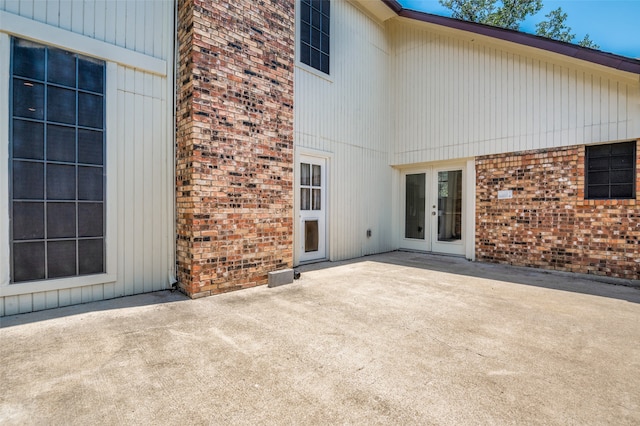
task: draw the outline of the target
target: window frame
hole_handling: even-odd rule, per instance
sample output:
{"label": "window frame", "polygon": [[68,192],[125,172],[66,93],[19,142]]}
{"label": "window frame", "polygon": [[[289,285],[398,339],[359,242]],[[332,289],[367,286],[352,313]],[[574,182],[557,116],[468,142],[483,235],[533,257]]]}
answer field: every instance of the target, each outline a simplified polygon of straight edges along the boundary
{"label": "window frame", "polygon": [[328,42],[329,45],[327,54],[328,60],[328,69],[326,73],[319,68],[316,68],[305,62],[303,62],[302,53],[302,47],[303,43],[301,35],[302,26],[302,7],[308,7],[303,4],[303,0],[297,0],[296,15],[296,23],[295,27],[296,37],[295,51],[296,65],[300,68],[316,76],[331,82],[331,74],[332,66],[331,53],[334,49],[334,43],[332,35],[332,26],[331,21],[333,21],[332,12],[333,6],[330,6],[328,19],[329,21],[329,25]]}
{"label": "window frame", "polygon": [[[620,142],[601,144],[589,145],[585,146],[584,165],[584,200],[598,200],[602,201],[611,200],[636,200],[637,160],[637,143],[634,141],[627,141],[625,142]],[[631,146],[631,152],[623,155],[631,156],[632,160],[632,173],[630,182],[618,183],[624,185],[631,185],[630,195],[626,196],[611,196],[611,186],[617,184],[611,182],[611,172],[618,170],[629,170],[628,168],[622,169],[612,168],[611,159],[613,155],[610,148],[615,145],[623,145],[623,144]],[[606,185],[608,188],[608,197],[599,197],[590,195],[590,187],[596,184],[590,184],[590,174],[595,173],[601,173],[606,171],[608,183]],[[607,169],[602,168],[594,170],[590,170],[590,163],[593,158],[609,158]],[[601,147],[609,147],[609,153],[607,157],[592,157],[592,150]],[[603,186],[606,184],[599,184]]]}
{"label": "window frame", "polygon": [[[14,225],[9,229],[10,251],[10,284],[22,284],[27,282],[69,278],[106,273],[106,221],[105,212],[107,203],[106,194],[106,86],[106,62],[100,59],[101,87],[81,86],[82,77],[80,70],[85,59],[89,65],[94,58],[45,44],[33,42],[20,37],[11,37],[9,107],[9,155],[10,159],[9,174],[10,221],[16,221],[15,211],[18,205],[42,204],[43,226],[41,237],[25,238],[14,238]],[[24,199],[14,198],[15,187],[12,183],[15,164],[30,164],[43,166],[42,197]],[[16,123],[35,123],[41,125],[43,132],[42,159],[21,156],[15,157],[13,151],[15,147],[14,132]],[[42,117],[29,117],[17,114],[14,108],[14,95],[15,84],[22,81],[26,85],[42,85],[43,94]],[[15,259],[17,247],[31,244],[43,245],[42,263],[44,278],[32,278],[16,279]],[[42,77],[14,74],[14,67],[17,60],[14,56],[19,43],[33,43],[43,47]],[[73,236],[51,235],[47,230],[49,222],[49,210],[57,206],[74,206]],[[50,198],[48,180],[49,173],[57,168],[61,170],[73,166],[74,174],[74,195],[70,198],[64,195]],[[74,158],[50,157],[48,147],[54,140],[45,135],[54,128],[65,129],[74,133]],[[74,272],[61,270],[57,272],[51,270],[47,259],[51,254],[49,245],[67,245],[74,242]],[[81,161],[80,154],[80,133],[90,131],[94,133],[97,129],[100,133],[102,144],[100,164],[88,159]],[[101,206],[102,217],[100,235],[91,236],[81,236],[81,226],[82,220],[79,214],[82,206],[89,207],[97,204]],[[72,93],[74,98],[73,122],[66,120],[63,116],[52,117],[49,102],[51,93],[55,91]],[[68,82],[56,81],[48,71],[50,64],[57,54],[73,55],[73,87]],[[83,273],[81,246],[88,244],[81,241],[101,241],[101,271]],[[81,172],[93,170],[102,175],[100,188],[101,196],[99,200],[81,197]],[[98,96],[102,104],[102,114],[98,121],[92,123],[91,117],[82,118],[80,100],[88,97],[94,98]],[[61,106],[55,102],[52,106],[55,110]]]}
{"label": "window frame", "polygon": [[[118,111],[118,96],[117,92],[118,70],[118,63],[103,55],[95,56],[92,52],[104,50],[104,43],[36,22],[30,21],[28,26],[21,25],[22,18],[16,17],[14,22],[10,22],[6,32],[0,31],[0,63],[6,66],[0,66],[0,98],[7,99],[7,102],[0,102],[0,141],[4,141],[0,147],[0,163],[9,165],[9,129],[10,119],[9,97],[11,82],[11,36],[22,38],[49,46],[56,47],[90,57],[94,57],[105,61],[105,75],[104,86],[105,106],[104,121],[106,153],[104,158],[106,174],[104,198],[110,200],[105,206],[105,272],[96,274],[11,283],[10,236],[9,210],[10,206],[9,191],[9,167],[0,168],[0,272],[0,297],[27,295],[31,293],[52,291],[77,288],[117,282],[118,273],[117,262],[118,210],[118,200],[116,195],[117,175],[117,151],[116,134]],[[125,59],[129,57],[136,59],[139,55],[116,49],[116,58]],[[161,61],[156,61],[150,64],[154,70]],[[18,32],[17,27],[26,29]]]}

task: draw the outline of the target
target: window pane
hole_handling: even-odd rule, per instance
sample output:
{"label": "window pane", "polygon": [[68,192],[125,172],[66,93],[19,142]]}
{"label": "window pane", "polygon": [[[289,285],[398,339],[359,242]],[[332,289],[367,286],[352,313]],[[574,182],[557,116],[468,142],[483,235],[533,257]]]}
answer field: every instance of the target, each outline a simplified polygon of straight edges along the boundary
{"label": "window pane", "polygon": [[78,89],[87,90],[99,93],[104,93],[104,62],[80,57],[78,59]]}
{"label": "window pane", "polygon": [[602,171],[600,172],[592,172],[588,174],[588,181],[589,185],[609,184],[609,172],[607,171]]}
{"label": "window pane", "polygon": [[78,199],[82,200],[103,201],[103,167],[78,167],[78,177],[79,181],[78,186]]}
{"label": "window pane", "polygon": [[318,251],[319,239],[318,222],[316,219],[311,221],[305,221],[305,252],[311,252]]}
{"label": "window pane", "polygon": [[312,185],[315,186],[321,186],[321,166],[319,165],[313,165],[312,168]]}
{"label": "window pane", "polygon": [[103,165],[103,133],[100,131],[95,131],[82,129],[78,129],[78,162],[81,163]]}
{"label": "window pane", "polygon": [[64,85],[76,88],[76,55],[73,53],[53,48],[49,48],[48,57],[48,71],[47,81],[54,83]]}
{"label": "window pane", "polygon": [[26,243],[13,243],[13,281],[17,282],[30,280],[45,279],[45,269],[44,242],[30,242]]}
{"label": "window pane", "polygon": [[14,79],[13,86],[13,115],[16,117],[22,117],[36,119],[40,120],[44,119],[44,85],[42,84],[16,79]]}
{"label": "window pane", "polygon": [[44,203],[40,202],[13,202],[13,214],[12,218],[13,230],[13,240],[40,239],[44,238]]}
{"label": "window pane", "polygon": [[36,163],[20,161],[14,161],[12,173],[13,175],[13,199],[44,199],[44,194],[43,188],[44,186],[44,165],[41,163]]}
{"label": "window pane", "polygon": [[405,199],[405,238],[418,239],[424,239],[425,237],[425,186],[425,173],[413,174],[406,176]]}
{"label": "window pane", "polygon": [[303,185],[310,185],[310,164],[306,163],[301,163],[301,177],[300,184]]}
{"label": "window pane", "polygon": [[301,4],[301,19],[302,21],[307,23],[311,23],[311,11],[310,7],[303,4]]}
{"label": "window pane", "polygon": [[635,151],[635,147],[636,143],[634,142],[629,142],[625,143],[619,143],[611,145],[611,154],[614,155],[633,155]]}
{"label": "window pane", "polygon": [[104,271],[103,239],[94,239],[90,240],[79,240],[78,243],[79,265],[79,271],[80,275],[105,272]]}
{"label": "window pane", "polygon": [[75,166],[71,165],[65,165],[49,164],[47,167],[47,199],[52,200],[74,200],[76,196],[76,187]]}
{"label": "window pane", "polygon": [[320,70],[320,58],[321,54],[320,51],[312,48],[311,51],[311,61],[310,65],[314,68]]}
{"label": "window pane", "polygon": [[56,125],[47,125],[47,160],[52,161],[76,162],[75,134],[75,130],[73,127],[69,127]]}
{"label": "window pane", "polygon": [[302,188],[301,191],[301,207],[300,205],[301,210],[310,210],[311,201],[310,200],[310,189],[308,188]]}
{"label": "window pane", "polygon": [[321,190],[319,189],[314,189],[312,190],[313,200],[313,205],[312,209],[315,210],[321,210]]}
{"label": "window pane", "polygon": [[310,65],[310,55],[311,49],[308,45],[302,44],[301,49],[301,59],[300,57],[301,62],[305,64]]}
{"label": "window pane", "polygon": [[322,13],[328,16],[330,15],[330,1],[328,0],[322,0],[321,5],[321,9]]}
{"label": "window pane", "polygon": [[311,39],[310,32],[310,27],[308,23],[303,22],[301,25],[300,33],[301,39],[303,42],[309,44]]}
{"label": "window pane", "polygon": [[590,158],[589,160],[588,169],[591,170],[608,170],[609,166],[609,158],[608,156],[606,157],[602,157]]}
{"label": "window pane", "polygon": [[325,54],[321,54],[321,60],[320,71],[324,72],[324,73],[328,74],[330,73],[329,68],[329,56]]}
{"label": "window pane", "polygon": [[[321,30],[326,34],[330,34],[330,21],[329,17],[325,16],[323,16],[321,20]],[[327,4],[329,3],[328,1]]]}
{"label": "window pane", "polygon": [[70,276],[76,276],[76,240],[64,241],[48,242],[47,247],[48,278],[52,278]]}
{"label": "window pane", "polygon": [[610,183],[621,183],[632,184],[634,180],[634,175],[633,170],[613,170],[610,174]]}
{"label": "window pane", "polygon": [[590,158],[603,157],[609,157],[611,152],[611,148],[610,145],[598,145],[594,146],[591,146],[587,147],[588,152]]}
{"label": "window pane", "polygon": [[40,160],[44,159],[44,125],[40,123],[17,119],[13,119],[13,158],[37,159]]}
{"label": "window pane", "polygon": [[633,198],[633,184],[625,184],[623,185],[611,185],[611,198]]}
{"label": "window pane", "polygon": [[69,202],[67,203],[47,203],[47,238],[76,238],[76,211],[75,202]]}
{"label": "window pane", "polygon": [[45,47],[25,40],[14,39],[13,58],[13,74],[16,75],[40,80],[44,80]]}
{"label": "window pane", "polygon": [[588,188],[588,198],[593,199],[604,199],[609,198],[609,186],[607,185],[589,185]]}
{"label": "window pane", "polygon": [[317,29],[321,28],[320,16],[321,16],[320,12],[316,9],[312,9],[311,14],[311,23],[312,27],[319,28]]}
{"label": "window pane", "polygon": [[99,237],[103,236],[103,213],[104,209],[102,203],[80,203],[78,206],[78,237]]}
{"label": "window pane", "polygon": [[320,49],[320,32],[316,30],[312,30],[311,35],[311,46],[317,49]]}
{"label": "window pane", "polygon": [[101,129],[103,128],[103,97],[101,96],[82,93],[78,93],[78,106],[79,110],[78,125],[83,126]]}
{"label": "window pane", "polygon": [[329,53],[329,38],[327,35],[323,34],[321,34],[321,41],[320,48],[323,53]]}
{"label": "window pane", "polygon": [[49,86],[47,93],[47,120],[57,122],[68,124],[76,124],[76,117],[75,113],[76,109],[76,92],[72,90]]}
{"label": "window pane", "polygon": [[617,156],[611,156],[611,169],[628,169],[633,168],[634,162],[635,164],[635,159],[633,155],[621,155]]}

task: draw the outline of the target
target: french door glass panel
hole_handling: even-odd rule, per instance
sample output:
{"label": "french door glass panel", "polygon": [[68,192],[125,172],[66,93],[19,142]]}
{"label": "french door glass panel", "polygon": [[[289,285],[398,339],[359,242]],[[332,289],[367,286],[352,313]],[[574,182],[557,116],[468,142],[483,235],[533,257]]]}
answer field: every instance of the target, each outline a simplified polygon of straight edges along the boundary
{"label": "french door glass panel", "polygon": [[405,238],[412,239],[419,239],[424,240],[425,236],[425,211],[426,177],[425,173],[420,173],[416,174],[406,174],[406,184],[405,192],[406,196],[405,213]]}
{"label": "french door glass panel", "polygon": [[447,242],[458,241],[462,239],[462,170],[454,170],[452,171],[438,171],[438,209],[437,240]]}

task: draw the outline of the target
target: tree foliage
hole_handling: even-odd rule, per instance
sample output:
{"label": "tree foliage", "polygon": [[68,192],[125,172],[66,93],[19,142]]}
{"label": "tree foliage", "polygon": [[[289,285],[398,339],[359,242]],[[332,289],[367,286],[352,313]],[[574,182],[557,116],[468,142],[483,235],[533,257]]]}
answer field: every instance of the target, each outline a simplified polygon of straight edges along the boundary
{"label": "tree foliage", "polygon": [[[542,0],[439,0],[440,4],[451,10],[453,18],[515,30],[519,30],[522,22],[528,17],[537,14],[543,7]],[[545,37],[570,43],[574,42],[576,36],[571,32],[571,28],[566,23],[567,15],[560,7],[545,15],[546,20],[536,25],[536,34]],[[588,34],[577,44],[581,46],[596,49],[600,47],[592,41]]]}

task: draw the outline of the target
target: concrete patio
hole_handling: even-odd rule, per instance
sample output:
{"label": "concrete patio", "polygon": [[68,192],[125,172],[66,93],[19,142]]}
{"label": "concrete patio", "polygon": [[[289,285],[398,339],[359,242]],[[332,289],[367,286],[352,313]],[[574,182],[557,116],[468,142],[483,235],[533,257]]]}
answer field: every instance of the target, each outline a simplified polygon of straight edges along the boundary
{"label": "concrete patio", "polygon": [[0,424],[368,424],[640,424],[640,289],[608,284],[583,277],[498,265],[472,263],[461,259],[413,253],[395,252],[343,262],[303,266],[301,279],[290,285],[274,288],[263,287],[195,300],[168,291],[3,318],[0,331]]}

